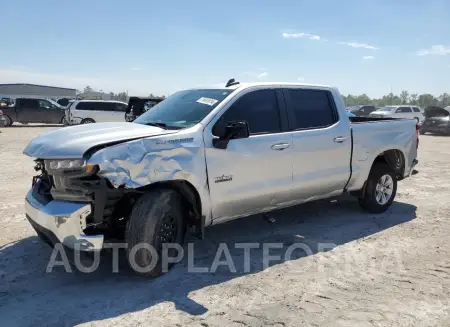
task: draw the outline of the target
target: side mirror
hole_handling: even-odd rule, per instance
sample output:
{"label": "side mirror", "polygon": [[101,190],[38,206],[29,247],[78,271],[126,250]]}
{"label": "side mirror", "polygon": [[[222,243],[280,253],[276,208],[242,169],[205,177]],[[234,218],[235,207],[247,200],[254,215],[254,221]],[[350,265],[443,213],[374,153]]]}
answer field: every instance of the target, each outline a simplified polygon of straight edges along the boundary
{"label": "side mirror", "polygon": [[213,139],[213,147],[220,149],[226,149],[229,142],[232,139],[248,138],[250,134],[248,123],[245,121],[231,121],[226,123],[222,135],[218,136]]}

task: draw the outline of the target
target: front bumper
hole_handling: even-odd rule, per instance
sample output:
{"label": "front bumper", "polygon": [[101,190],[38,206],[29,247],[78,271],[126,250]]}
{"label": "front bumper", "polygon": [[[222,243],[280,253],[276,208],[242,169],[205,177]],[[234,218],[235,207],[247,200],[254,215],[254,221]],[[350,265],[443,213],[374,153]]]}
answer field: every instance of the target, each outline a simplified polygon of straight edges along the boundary
{"label": "front bumper", "polygon": [[53,200],[45,204],[38,201],[33,194],[31,189],[26,196],[25,207],[26,215],[33,227],[39,235],[46,234],[46,236],[53,243],[61,243],[71,249],[85,251],[89,251],[102,250],[104,239],[104,235],[85,235],[83,231],[86,227],[86,218],[91,212],[91,205],[84,203],[79,203]]}

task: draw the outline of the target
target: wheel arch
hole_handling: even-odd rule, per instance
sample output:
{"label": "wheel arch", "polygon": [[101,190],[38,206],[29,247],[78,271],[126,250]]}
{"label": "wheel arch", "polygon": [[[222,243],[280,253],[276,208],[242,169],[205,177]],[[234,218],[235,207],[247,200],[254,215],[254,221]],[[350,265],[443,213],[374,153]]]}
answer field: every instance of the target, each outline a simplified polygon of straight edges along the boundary
{"label": "wheel arch", "polygon": [[186,180],[172,180],[168,181],[159,181],[136,189],[139,193],[154,191],[160,189],[169,189],[178,192],[184,200],[184,203],[187,207],[186,223],[194,229],[194,234],[198,234],[197,236],[203,238],[205,223],[205,216],[202,212],[202,200],[199,193],[193,184]]}
{"label": "wheel arch", "polygon": [[385,163],[389,165],[393,170],[396,176],[398,181],[403,179],[405,168],[405,156],[402,150],[394,148],[395,149],[387,149],[377,154],[372,161],[369,169],[364,175],[364,181],[362,187],[358,190],[351,191],[351,194],[358,197],[364,196],[364,193],[366,188],[367,180],[369,177],[369,175],[375,165],[379,163]]}

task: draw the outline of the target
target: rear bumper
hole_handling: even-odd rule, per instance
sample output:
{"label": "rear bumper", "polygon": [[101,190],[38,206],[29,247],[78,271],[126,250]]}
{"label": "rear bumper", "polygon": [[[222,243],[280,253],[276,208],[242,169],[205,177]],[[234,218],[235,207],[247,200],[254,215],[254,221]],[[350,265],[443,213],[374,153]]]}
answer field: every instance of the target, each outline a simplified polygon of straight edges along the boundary
{"label": "rear bumper", "polygon": [[85,235],[83,231],[85,228],[85,219],[91,212],[91,205],[84,203],[78,203],[53,200],[44,205],[33,196],[33,192],[29,191],[26,197],[25,204],[26,216],[32,226],[41,238],[44,236],[46,242],[50,244],[61,243],[65,246],[71,249],[85,251],[89,251],[102,250],[104,239],[104,235]]}
{"label": "rear bumper", "polygon": [[448,133],[450,130],[448,126],[428,126],[430,125],[424,126],[422,124],[420,131],[424,133],[426,132],[437,133]]}

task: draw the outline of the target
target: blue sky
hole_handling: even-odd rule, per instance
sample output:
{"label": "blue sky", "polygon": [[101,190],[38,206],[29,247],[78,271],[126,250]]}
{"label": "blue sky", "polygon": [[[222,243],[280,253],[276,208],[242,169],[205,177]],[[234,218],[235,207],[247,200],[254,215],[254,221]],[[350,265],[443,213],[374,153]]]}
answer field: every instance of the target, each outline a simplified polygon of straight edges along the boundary
{"label": "blue sky", "polygon": [[49,1],[12,0],[2,2],[0,9],[2,15],[0,63],[0,83],[19,82],[82,88],[86,85],[105,91],[128,91],[130,95],[168,94],[187,87],[222,85],[228,79],[233,77],[241,81],[296,81],[337,86],[344,93],[366,93],[373,97],[388,93],[391,87],[395,94],[405,89],[411,92],[439,94],[450,90],[450,0],[358,0],[270,1],[264,0],[194,1],[107,0]]}

